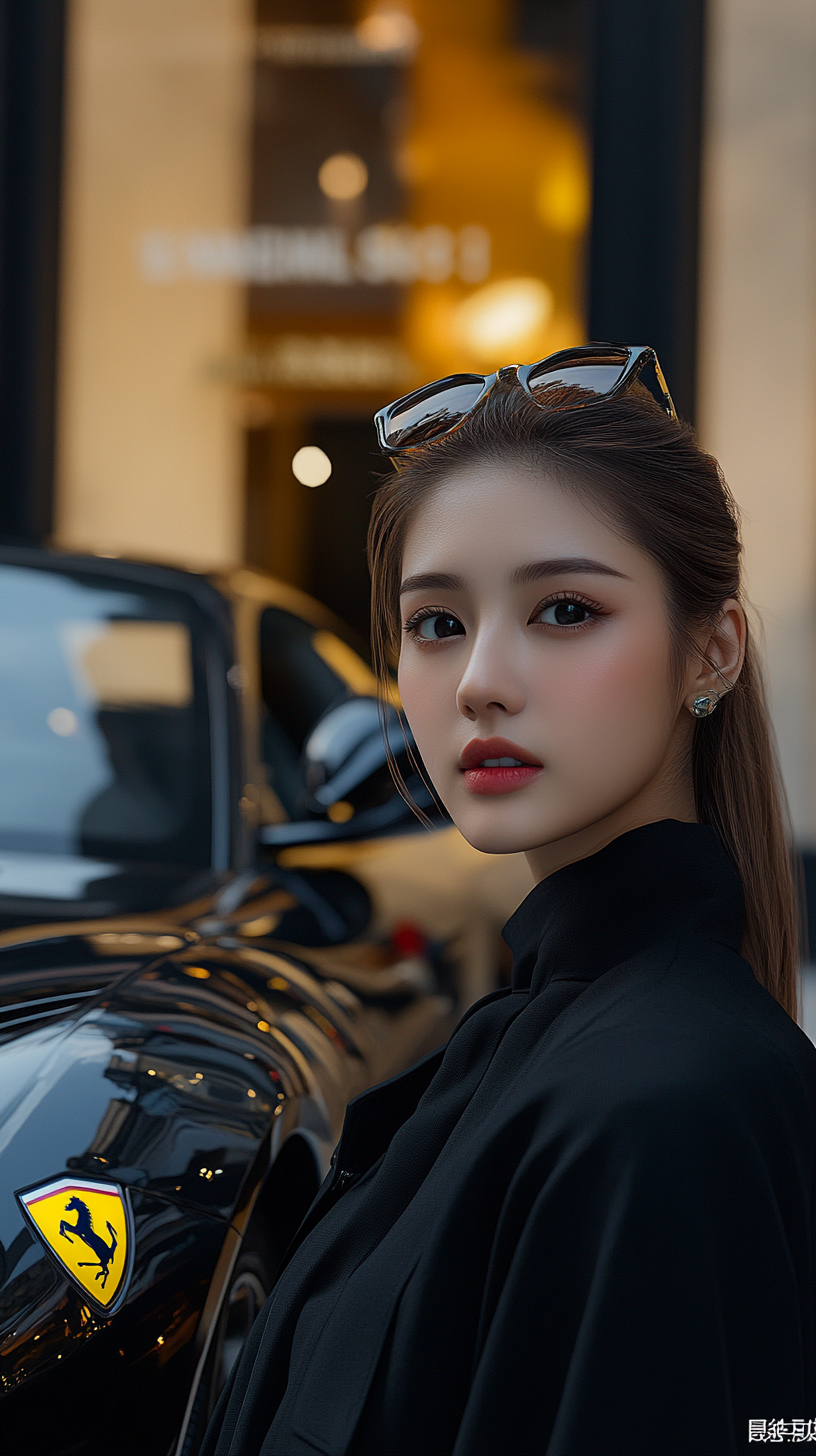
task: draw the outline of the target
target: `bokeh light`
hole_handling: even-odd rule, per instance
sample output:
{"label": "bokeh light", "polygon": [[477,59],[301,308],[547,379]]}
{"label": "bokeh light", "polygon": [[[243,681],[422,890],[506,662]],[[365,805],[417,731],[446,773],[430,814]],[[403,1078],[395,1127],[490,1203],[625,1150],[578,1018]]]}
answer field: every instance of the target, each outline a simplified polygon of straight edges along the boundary
{"label": "bokeh light", "polygon": [[343,153],[332,154],[323,162],[318,173],[318,183],[324,194],[333,201],[350,201],[361,195],[368,185],[368,169],[364,161],[356,153]]}
{"label": "bokeh light", "polygon": [[78,728],[78,720],[76,714],[70,709],[63,707],[56,707],[50,711],[47,717],[47,726],[58,736],[65,737],[72,736]]}
{"label": "bokeh light", "polygon": [[324,484],[329,478],[332,472],[332,464],[326,453],[317,446],[306,446],[299,449],[295,454],[291,463],[292,473],[299,482],[307,487],[314,488]]}
{"label": "bokeh light", "polygon": [[397,8],[385,7],[374,11],[360,21],[357,27],[357,34],[361,43],[370,50],[377,52],[410,51],[415,50],[420,38],[419,29],[413,17],[405,11]]}
{"label": "bokeh light", "polygon": [[542,280],[532,277],[519,277],[497,281],[477,290],[459,305],[456,315],[456,330],[462,344],[475,356],[490,363],[505,351],[531,349],[547,327],[553,314],[554,302],[552,290]]}
{"label": "bokeh light", "polygon": [[544,226],[567,235],[580,234],[588,225],[590,208],[590,191],[589,178],[586,166],[580,158],[565,156],[542,172],[537,185],[535,201],[537,214]]}

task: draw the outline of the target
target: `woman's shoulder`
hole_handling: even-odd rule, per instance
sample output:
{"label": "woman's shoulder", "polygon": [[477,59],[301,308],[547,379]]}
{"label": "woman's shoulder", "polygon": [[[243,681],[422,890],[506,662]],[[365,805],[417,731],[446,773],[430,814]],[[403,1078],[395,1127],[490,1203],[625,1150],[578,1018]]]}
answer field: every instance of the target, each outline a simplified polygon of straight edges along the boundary
{"label": "woman's shoulder", "polygon": [[688,1053],[710,1047],[720,1055],[760,1057],[764,1045],[768,1055],[802,1057],[816,1067],[816,1049],[771,993],[758,981],[749,963],[728,944],[705,936],[689,934],[614,968],[596,984],[601,1020],[610,1033],[641,1036],[648,1032],[650,1040],[673,1046],[680,1040]]}
{"label": "woman's shoulder", "polygon": [[554,1026],[549,1048],[536,1070],[545,1082],[559,1081],[580,1116],[601,1115],[607,1120],[623,1114],[648,1119],[658,1107],[670,1108],[674,1118],[705,1121],[713,1116],[776,1115],[803,1118],[813,1128],[816,1123],[816,1048],[770,993],[758,983],[749,965],[728,946],[690,938],[665,949],[661,956],[645,956],[608,972],[584,992]]}

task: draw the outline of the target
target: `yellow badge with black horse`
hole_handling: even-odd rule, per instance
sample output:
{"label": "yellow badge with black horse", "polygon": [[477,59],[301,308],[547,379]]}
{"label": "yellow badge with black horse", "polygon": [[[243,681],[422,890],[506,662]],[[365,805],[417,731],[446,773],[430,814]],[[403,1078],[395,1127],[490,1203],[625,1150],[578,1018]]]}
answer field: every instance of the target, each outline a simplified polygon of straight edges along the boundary
{"label": "yellow badge with black horse", "polygon": [[118,1184],[63,1176],[16,1193],[30,1224],[84,1297],[103,1312],[110,1313],[124,1298],[131,1271],[133,1247],[130,1209],[127,1194]]}

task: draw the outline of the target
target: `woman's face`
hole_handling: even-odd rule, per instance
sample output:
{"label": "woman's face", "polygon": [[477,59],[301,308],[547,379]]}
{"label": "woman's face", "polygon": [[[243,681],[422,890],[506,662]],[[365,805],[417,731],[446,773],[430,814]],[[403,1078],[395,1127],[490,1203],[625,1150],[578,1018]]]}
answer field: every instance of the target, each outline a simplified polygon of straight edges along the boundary
{"label": "woman's face", "polygon": [[[467,841],[487,852],[535,851],[560,844],[559,863],[589,853],[628,828],[661,817],[695,818],[687,753],[693,723],[681,688],[672,682],[669,627],[662,580],[653,561],[551,478],[508,464],[463,469],[443,482],[421,507],[408,532],[402,566],[402,636],[398,682],[407,717],[435,789]],[[530,854],[531,867],[540,875],[557,866],[551,857]]]}

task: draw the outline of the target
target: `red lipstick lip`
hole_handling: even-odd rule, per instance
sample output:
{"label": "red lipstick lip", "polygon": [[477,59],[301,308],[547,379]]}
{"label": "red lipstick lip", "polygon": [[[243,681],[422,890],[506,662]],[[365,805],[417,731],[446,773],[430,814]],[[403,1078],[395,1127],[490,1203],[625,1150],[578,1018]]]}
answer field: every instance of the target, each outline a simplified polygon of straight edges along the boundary
{"label": "red lipstick lip", "polygon": [[[539,760],[527,750],[509,740],[497,736],[486,740],[474,739],[465,748],[460,757],[460,768],[463,773],[480,768],[484,760],[505,757],[511,757],[519,760],[522,765],[540,770],[543,766]],[[500,769],[482,771],[500,773]]]}

